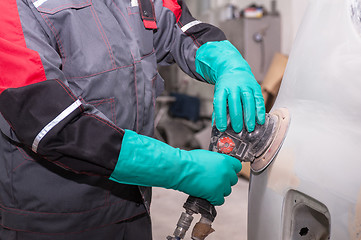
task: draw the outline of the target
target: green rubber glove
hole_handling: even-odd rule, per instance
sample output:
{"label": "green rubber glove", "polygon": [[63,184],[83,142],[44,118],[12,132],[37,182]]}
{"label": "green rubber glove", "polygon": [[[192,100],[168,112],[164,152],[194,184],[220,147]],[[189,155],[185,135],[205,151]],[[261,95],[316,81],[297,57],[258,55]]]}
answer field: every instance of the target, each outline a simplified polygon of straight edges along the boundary
{"label": "green rubber glove", "polygon": [[203,150],[197,150],[187,151],[174,148],[164,143],[149,137],[143,136],[129,130],[125,130],[125,134],[123,140],[117,164],[109,179],[120,183],[145,186],[155,186],[182,191],[187,194],[205,199],[215,205],[220,205],[224,203],[224,197],[231,193],[231,186],[237,183],[238,179],[237,174],[242,168],[240,161],[230,156],[209,151]]}
{"label": "green rubber glove", "polygon": [[218,42],[208,42],[203,45],[197,50],[195,63],[197,73],[201,75],[204,79],[210,83],[215,84],[214,103],[214,116],[217,128],[221,131],[225,131],[227,127],[227,103],[232,127],[236,133],[240,132],[243,127],[243,120],[244,118],[246,128],[250,132],[254,131],[256,119],[259,124],[264,124],[265,120],[265,106],[260,86],[255,79],[248,64],[243,58],[237,49],[228,41],[222,41]]}

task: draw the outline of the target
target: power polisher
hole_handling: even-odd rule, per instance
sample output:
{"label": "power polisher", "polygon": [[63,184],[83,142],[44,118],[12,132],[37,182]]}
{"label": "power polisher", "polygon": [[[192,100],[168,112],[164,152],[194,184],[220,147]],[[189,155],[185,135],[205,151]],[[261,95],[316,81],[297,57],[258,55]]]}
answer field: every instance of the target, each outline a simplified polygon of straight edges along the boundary
{"label": "power polisher", "polygon": [[[266,113],[264,125],[256,124],[254,131],[248,132],[244,126],[240,133],[234,132],[229,121],[226,131],[221,132],[213,125],[210,143],[209,150],[229,155],[238,159],[242,162],[250,162],[251,169],[254,174],[260,174],[274,159],[281,147],[286,135],[290,121],[290,116],[287,108],[280,108],[270,113]],[[172,236],[168,236],[166,240],[179,240],[184,239],[186,232],[189,228],[193,219],[193,214],[201,214],[200,221],[194,225],[191,237],[194,240],[204,240],[208,235],[214,231],[211,226],[215,218],[217,213],[214,206],[206,200],[197,197],[189,196],[183,207],[185,209],[178,221],[177,226]]]}

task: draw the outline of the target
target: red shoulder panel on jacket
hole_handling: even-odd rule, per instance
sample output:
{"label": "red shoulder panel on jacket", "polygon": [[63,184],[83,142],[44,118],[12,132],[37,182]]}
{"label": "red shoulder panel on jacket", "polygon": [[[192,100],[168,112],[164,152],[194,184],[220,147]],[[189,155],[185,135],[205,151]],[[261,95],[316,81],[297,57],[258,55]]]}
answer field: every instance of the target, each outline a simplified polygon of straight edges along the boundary
{"label": "red shoulder panel on jacket", "polygon": [[0,15],[0,93],[9,88],[16,88],[39,82],[46,80],[45,72],[39,55],[37,52],[26,47],[26,43],[21,24],[16,0],[2,0],[0,3],[0,9],[2,9],[2,13]]}
{"label": "red shoulder panel on jacket", "polygon": [[163,0],[163,6],[169,9],[173,12],[176,17],[176,21],[178,22],[180,18],[182,13],[182,9],[177,0]]}

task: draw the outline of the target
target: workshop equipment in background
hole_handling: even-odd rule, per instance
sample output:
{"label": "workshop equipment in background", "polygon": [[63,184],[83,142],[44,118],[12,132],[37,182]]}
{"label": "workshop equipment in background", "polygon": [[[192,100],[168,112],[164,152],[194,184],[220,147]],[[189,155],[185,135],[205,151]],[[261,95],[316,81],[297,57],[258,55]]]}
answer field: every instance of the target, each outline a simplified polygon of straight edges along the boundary
{"label": "workshop equipment in background", "polygon": [[277,15],[267,15],[260,18],[240,18],[223,21],[219,23],[220,27],[227,37],[227,38],[239,51],[250,66],[257,81],[261,84],[263,81],[271,63],[274,54],[281,51],[281,17]]}
{"label": "workshop equipment in background", "polygon": [[197,122],[199,120],[200,110],[200,100],[198,97],[190,96],[185,94],[177,93],[170,93],[170,96],[174,97],[175,101],[170,104],[169,111],[170,116],[177,118],[183,118],[193,122]]}
{"label": "workshop equipment in background", "polygon": [[[248,132],[244,126],[240,133],[234,132],[229,119],[226,131],[221,132],[213,125],[209,149],[211,151],[222,153],[232,156],[243,162],[250,162],[252,172],[258,174],[262,172],[272,161],[275,157],[280,149],[285,138],[290,122],[290,114],[286,108],[280,108],[266,114],[265,123],[262,125],[256,124],[254,132]],[[193,229],[191,238],[194,240],[204,240],[208,235],[214,231],[211,226],[217,214],[214,206],[206,200],[199,198],[189,196],[186,202],[183,206],[185,209],[178,221],[177,226],[172,236],[168,236],[166,240],[179,240],[183,239],[193,220],[193,214],[201,214],[200,220]]]}

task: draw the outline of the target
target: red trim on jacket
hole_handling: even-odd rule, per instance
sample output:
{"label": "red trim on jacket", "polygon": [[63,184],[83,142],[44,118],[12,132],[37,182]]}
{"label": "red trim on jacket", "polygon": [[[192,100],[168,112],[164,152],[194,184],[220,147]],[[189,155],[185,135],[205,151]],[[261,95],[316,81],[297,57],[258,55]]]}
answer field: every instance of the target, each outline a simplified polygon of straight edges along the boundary
{"label": "red trim on jacket", "polygon": [[16,0],[10,0],[8,1],[0,1],[0,7],[1,11],[0,18],[0,93],[1,93],[8,88],[16,88],[39,82],[46,80],[45,71],[39,55],[36,51],[27,48],[17,7]]}
{"label": "red trim on jacket", "polygon": [[147,29],[157,29],[157,26],[156,21],[144,20],[143,21],[144,27]]}
{"label": "red trim on jacket", "polygon": [[173,12],[176,17],[176,22],[178,22],[180,18],[182,13],[182,9],[177,0],[163,0],[163,6],[169,9]]}

